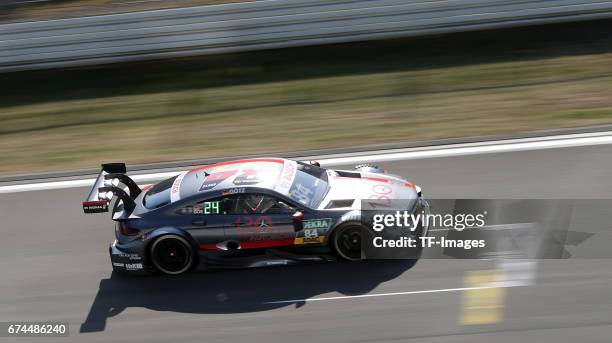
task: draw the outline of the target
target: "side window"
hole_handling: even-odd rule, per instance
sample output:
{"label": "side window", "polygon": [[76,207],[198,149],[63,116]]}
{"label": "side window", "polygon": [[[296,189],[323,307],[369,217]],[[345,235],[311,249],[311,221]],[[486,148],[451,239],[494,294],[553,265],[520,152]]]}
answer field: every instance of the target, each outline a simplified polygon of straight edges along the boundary
{"label": "side window", "polygon": [[236,197],[234,204],[234,209],[233,214],[292,214],[297,210],[285,202],[272,196],[264,194],[241,194]]}
{"label": "side window", "polygon": [[288,214],[293,215],[297,210],[297,209],[285,202],[279,199],[276,199],[276,202],[274,206],[269,209],[266,213],[271,214]]}
{"label": "side window", "polygon": [[210,199],[192,204],[186,206],[178,210],[178,214],[187,215],[216,215],[231,214],[234,207],[235,198],[231,197],[217,197],[219,198]]}

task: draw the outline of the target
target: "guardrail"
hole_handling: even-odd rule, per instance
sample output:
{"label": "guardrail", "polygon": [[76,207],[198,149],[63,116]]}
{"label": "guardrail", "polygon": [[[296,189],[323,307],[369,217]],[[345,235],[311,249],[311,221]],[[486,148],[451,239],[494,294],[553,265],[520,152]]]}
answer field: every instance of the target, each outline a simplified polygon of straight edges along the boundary
{"label": "guardrail", "polygon": [[0,72],[153,59],[334,43],[503,27],[612,17],[612,1],[550,0],[456,0],[434,1],[366,0],[342,1],[318,0],[268,0],[260,1],[76,18],[0,25]]}

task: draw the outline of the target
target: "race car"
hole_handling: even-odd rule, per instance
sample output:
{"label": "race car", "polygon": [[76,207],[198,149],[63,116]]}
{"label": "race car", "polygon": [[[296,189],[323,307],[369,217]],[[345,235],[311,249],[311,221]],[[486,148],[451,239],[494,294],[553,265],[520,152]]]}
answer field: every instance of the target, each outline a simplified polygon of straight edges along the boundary
{"label": "race car", "polygon": [[398,176],[390,175],[375,165],[361,165],[352,170],[323,169],[318,162],[304,162],[278,158],[254,158],[223,162],[187,170],[156,184],[140,187],[126,173],[126,166],[122,163],[105,163],[82,207],[85,213],[108,212],[112,204],[112,218],[115,222],[115,239],[109,247],[112,266],[115,271],[139,274],[155,272],[172,275],[178,275],[198,268],[229,267],[240,268],[331,261],[339,259],[354,261],[362,258],[361,242],[365,225],[361,217],[361,201],[365,199],[383,203],[391,199],[401,199],[402,207],[414,213],[428,208],[420,188]]}

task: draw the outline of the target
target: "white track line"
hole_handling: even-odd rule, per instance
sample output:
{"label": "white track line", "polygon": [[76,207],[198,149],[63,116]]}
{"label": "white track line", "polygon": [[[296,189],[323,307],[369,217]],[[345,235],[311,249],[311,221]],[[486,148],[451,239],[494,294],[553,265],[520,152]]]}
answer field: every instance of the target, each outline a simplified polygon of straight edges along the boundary
{"label": "white track line", "polygon": [[308,302],[321,301],[350,299],[363,298],[375,297],[390,296],[407,295],[424,294],[433,293],[456,292],[475,290],[496,288],[509,287],[505,285],[500,283],[486,286],[454,288],[440,289],[413,291],[399,292],[387,293],[369,294],[346,296],[324,297],[319,298],[297,299],[288,300],[272,301],[266,302],[263,304],[280,304],[285,303]]}
{"label": "white track line", "polygon": [[[3,186],[0,187],[0,193],[12,193],[32,191],[57,189],[61,189],[92,186],[95,181],[95,178],[90,178],[87,179],[45,182],[38,183]],[[131,176],[134,181],[139,182],[146,182],[164,179],[179,174],[181,171],[175,171],[173,172],[169,172],[149,174],[135,175]]]}
{"label": "white track line", "polygon": [[482,154],[548,149],[611,144],[612,144],[612,132],[604,132],[600,133],[593,133],[532,138],[506,140],[485,142],[445,145],[441,146],[407,149],[401,149],[401,151],[395,152],[389,150],[383,153],[366,155],[367,156],[355,156],[331,158],[319,161],[323,164],[330,165],[341,165],[368,162],[378,162],[400,160],[420,159]]}
{"label": "white track line", "polygon": [[[612,131],[603,132],[552,136],[482,142],[401,149],[370,151],[366,152],[337,155],[314,156],[308,158],[317,160],[324,166],[348,165],[369,162],[377,162],[446,157],[521,151],[575,147],[612,144]],[[37,183],[0,186],[0,193],[14,193],[19,192],[92,186],[94,178],[87,179],[43,182]],[[181,171],[168,172],[130,175],[137,182],[150,182],[173,176]]]}

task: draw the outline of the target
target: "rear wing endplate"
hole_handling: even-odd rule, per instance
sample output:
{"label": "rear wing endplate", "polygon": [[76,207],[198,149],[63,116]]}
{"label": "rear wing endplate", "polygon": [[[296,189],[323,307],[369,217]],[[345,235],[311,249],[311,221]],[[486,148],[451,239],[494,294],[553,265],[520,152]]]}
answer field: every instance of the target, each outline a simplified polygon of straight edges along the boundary
{"label": "rear wing endplate", "polygon": [[[126,175],[126,167],[124,163],[108,163],[102,165],[102,169],[97,177],[91,190],[86,199],[82,204],[84,213],[97,213],[108,212],[109,208],[109,204],[114,196],[123,202],[124,209],[130,211],[135,207],[134,198],[140,194],[141,190],[135,182]],[[124,185],[128,192],[118,186],[120,183]]]}

